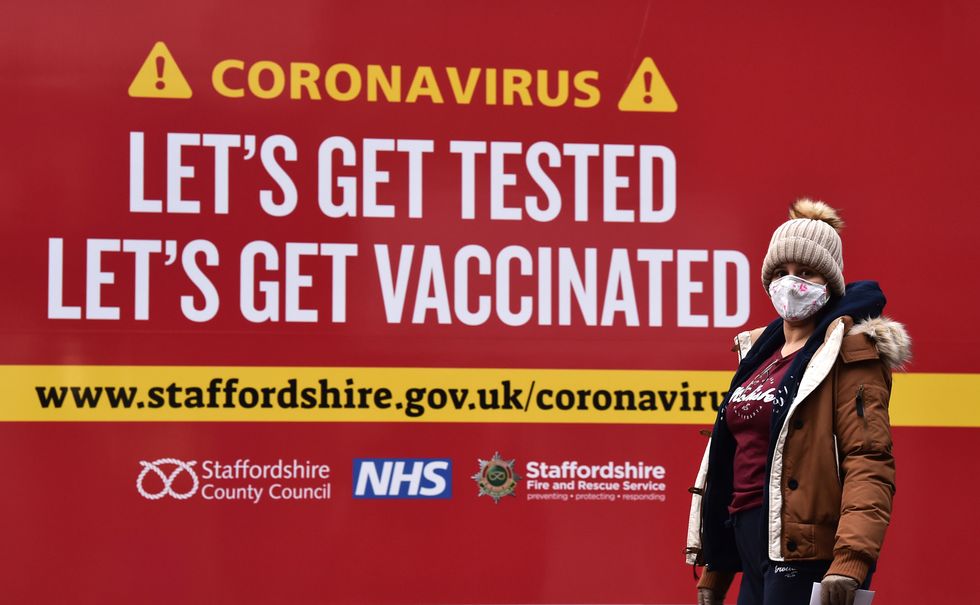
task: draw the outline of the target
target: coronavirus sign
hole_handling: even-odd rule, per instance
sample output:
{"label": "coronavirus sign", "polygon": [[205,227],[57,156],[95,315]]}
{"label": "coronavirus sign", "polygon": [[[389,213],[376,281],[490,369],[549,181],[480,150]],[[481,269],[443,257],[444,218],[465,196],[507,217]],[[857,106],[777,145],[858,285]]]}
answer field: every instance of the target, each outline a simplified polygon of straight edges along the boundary
{"label": "coronavirus sign", "polygon": [[971,74],[980,18],[973,9],[909,2],[887,8],[832,4],[816,12],[774,4],[623,3],[614,7],[303,2],[286,6],[250,1],[234,6],[179,1],[165,5],[116,7],[100,13],[68,4],[12,7],[0,44],[4,117],[0,242],[6,286],[0,302],[0,431],[6,527],[0,579],[11,602],[692,603],[696,588],[683,558],[690,485],[736,361],[731,338],[775,317],[758,275],[769,237],[797,196],[822,198],[842,212],[845,280],[877,279],[890,300],[885,313],[908,325],[916,358],[896,379],[891,408],[898,472],[895,515],[873,583],[882,601],[906,605],[953,599],[952,587],[916,585],[908,579],[938,577],[949,560],[972,560],[967,541],[938,541],[934,495],[958,484],[967,494],[943,503],[943,519],[967,519],[978,492],[959,481],[979,424],[980,368],[970,330],[940,329],[935,309],[980,297],[964,270],[975,256],[968,230],[980,219],[972,160],[980,89]]}

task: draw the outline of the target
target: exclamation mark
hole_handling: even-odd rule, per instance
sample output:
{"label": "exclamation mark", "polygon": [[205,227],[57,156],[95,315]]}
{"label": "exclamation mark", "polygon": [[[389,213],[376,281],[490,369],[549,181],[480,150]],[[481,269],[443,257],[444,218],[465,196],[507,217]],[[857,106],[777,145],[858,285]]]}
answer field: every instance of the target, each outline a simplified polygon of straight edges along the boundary
{"label": "exclamation mark", "polygon": [[653,92],[653,74],[649,71],[642,73],[645,93],[643,99],[645,104],[652,104],[654,99]]}
{"label": "exclamation mark", "polygon": [[157,56],[155,60],[155,64],[157,75],[157,80],[155,84],[156,89],[160,90],[164,89],[166,85],[163,77],[163,73],[165,62],[164,56]]}

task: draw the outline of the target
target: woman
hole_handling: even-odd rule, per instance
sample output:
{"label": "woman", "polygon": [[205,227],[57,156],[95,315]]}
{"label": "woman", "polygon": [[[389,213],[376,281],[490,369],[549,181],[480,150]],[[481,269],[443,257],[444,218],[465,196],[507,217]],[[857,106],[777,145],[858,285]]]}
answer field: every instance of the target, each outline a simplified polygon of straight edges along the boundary
{"label": "woman", "polygon": [[688,538],[688,563],[706,565],[697,587],[699,605],[721,604],[735,573],[742,571],[738,605],[808,605],[813,582],[822,583],[822,605],[851,605],[856,588],[868,586],[890,518],[895,472],[887,407],[891,388],[891,369],[909,360],[909,340],[902,325],[880,316],[886,301],[876,282],[844,283],[840,229],[843,224],[835,210],[822,202],[801,199],[791,207],[789,220],[774,231],[762,268],[762,280],[780,317],[768,326],[735,337],[740,364],[719,413],[694,487]]}

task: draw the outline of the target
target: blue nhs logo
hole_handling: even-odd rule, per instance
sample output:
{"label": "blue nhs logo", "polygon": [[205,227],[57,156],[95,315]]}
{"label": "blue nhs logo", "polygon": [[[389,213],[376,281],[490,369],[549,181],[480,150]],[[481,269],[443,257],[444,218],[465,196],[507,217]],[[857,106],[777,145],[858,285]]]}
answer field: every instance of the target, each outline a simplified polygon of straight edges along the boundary
{"label": "blue nhs logo", "polygon": [[451,498],[452,482],[451,461],[447,459],[354,459],[354,498]]}

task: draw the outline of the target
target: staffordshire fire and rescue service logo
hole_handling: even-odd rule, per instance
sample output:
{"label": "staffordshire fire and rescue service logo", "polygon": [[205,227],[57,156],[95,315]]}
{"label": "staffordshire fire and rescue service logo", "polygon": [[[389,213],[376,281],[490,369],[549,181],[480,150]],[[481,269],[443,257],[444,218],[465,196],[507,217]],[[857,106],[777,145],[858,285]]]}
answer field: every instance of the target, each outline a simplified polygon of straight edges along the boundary
{"label": "staffordshire fire and rescue service logo", "polygon": [[478,459],[480,467],[478,472],[471,477],[479,486],[478,496],[486,495],[492,498],[496,505],[501,498],[509,495],[514,496],[517,483],[522,478],[514,472],[514,459],[506,461],[501,458],[498,451],[490,460]]}
{"label": "staffordshire fire and rescue service logo", "polygon": [[[141,460],[139,464],[143,467],[136,480],[136,486],[139,493],[145,498],[151,500],[158,500],[168,495],[176,500],[185,500],[193,496],[198,490],[200,485],[198,477],[193,468],[197,461],[187,462],[171,458],[163,458],[149,462]],[[180,482],[186,489],[175,491],[174,486],[175,481],[185,473],[189,476],[190,485],[186,486],[184,481]],[[144,483],[150,474],[154,475],[160,481],[154,480],[150,481],[152,491],[147,491]]]}

